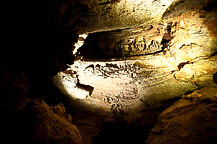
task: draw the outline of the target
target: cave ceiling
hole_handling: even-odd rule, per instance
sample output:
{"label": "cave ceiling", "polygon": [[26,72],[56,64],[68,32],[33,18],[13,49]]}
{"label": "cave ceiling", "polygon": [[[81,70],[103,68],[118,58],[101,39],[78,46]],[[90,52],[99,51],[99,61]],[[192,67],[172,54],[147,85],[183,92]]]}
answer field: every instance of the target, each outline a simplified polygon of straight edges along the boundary
{"label": "cave ceiling", "polygon": [[[89,1],[85,0],[74,4],[80,6],[72,12],[76,19],[70,19],[64,23],[66,27],[70,27],[76,21],[79,28],[78,33],[80,36],[76,44],[81,47],[74,52],[76,58],[73,65],[69,65],[67,70],[58,73],[53,80],[55,85],[69,98],[71,103],[76,106],[89,111],[110,115],[121,116],[130,121],[136,117],[144,116],[145,109],[157,107],[164,101],[172,99],[202,87],[211,86],[217,86],[213,79],[213,74],[217,72],[217,58],[216,54],[217,48],[217,32],[216,27],[217,23],[216,18],[217,13],[212,1],[197,0],[152,0],[148,1],[144,0],[95,0]],[[70,6],[64,6],[62,13],[71,11]]]}

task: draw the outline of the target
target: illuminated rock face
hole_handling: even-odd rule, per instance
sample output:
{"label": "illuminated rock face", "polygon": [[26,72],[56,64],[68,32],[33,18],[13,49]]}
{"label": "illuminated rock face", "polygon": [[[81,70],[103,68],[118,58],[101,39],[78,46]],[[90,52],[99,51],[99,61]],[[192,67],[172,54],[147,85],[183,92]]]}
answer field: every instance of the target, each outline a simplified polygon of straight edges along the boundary
{"label": "illuminated rock face", "polygon": [[[157,17],[153,15],[148,15],[157,18],[155,19],[138,16],[139,10],[134,13],[125,16],[126,13],[119,9],[124,1],[119,1],[116,3],[99,4],[92,0],[92,3],[84,2],[83,5],[87,5],[93,15],[87,16],[82,19],[86,26],[86,31],[81,29],[80,33],[91,32],[86,39],[83,46],[79,48],[73,65],[70,65],[67,70],[61,72],[56,75],[53,80],[55,85],[66,95],[73,107],[97,116],[103,116],[103,120],[100,122],[96,120],[77,120],[77,124],[81,122],[91,125],[95,125],[90,131],[94,131],[96,121],[101,124],[102,121],[106,120],[115,122],[118,119],[132,123],[153,124],[157,116],[165,106],[165,102],[178,98],[182,95],[189,93],[199,88],[209,86],[216,86],[214,73],[215,74],[217,70],[217,60],[216,53],[217,49],[216,24],[216,9],[210,5],[204,6],[206,2],[202,0],[198,2],[182,1],[177,0],[171,4],[167,5],[168,9],[159,9],[160,13]],[[78,125],[82,130],[80,134],[87,138],[85,143],[89,143],[93,137],[87,134],[88,128],[82,125]],[[104,14],[102,9],[111,6]],[[136,21],[131,21],[131,16],[135,17]],[[95,127],[95,134],[100,130]],[[147,12],[154,8],[154,4]],[[129,6],[127,1],[125,9]],[[150,2],[143,2],[144,5]],[[190,3],[190,5],[185,4]]]}
{"label": "illuminated rock face", "polygon": [[106,113],[108,116],[115,115],[122,117],[129,121],[134,120],[145,115],[142,110],[160,105],[163,101],[178,97],[188,92],[204,86],[216,85],[213,79],[213,75],[217,70],[217,58],[215,54],[217,50],[216,44],[217,39],[210,27],[215,27],[215,22],[209,19],[216,17],[216,11],[210,12],[202,9],[193,11],[174,18],[168,19],[156,25],[148,27],[141,27],[114,31],[98,33],[89,35],[84,45],[80,48],[77,60],[65,71],[58,74],[54,79],[55,83],[60,90],[67,95],[72,98],[72,103],[76,103],[80,107],[88,107],[88,110],[93,112],[96,111],[101,114]]}
{"label": "illuminated rock face", "polygon": [[[160,102],[160,101],[170,99],[176,96],[184,94],[186,91],[198,88],[194,84],[182,82],[177,81],[174,77],[174,71],[177,67],[171,67],[161,64],[162,67],[158,66],[155,66],[151,63],[161,58],[158,57],[148,59],[150,60],[145,60],[144,57],[136,60],[131,59],[127,60],[126,59],[117,61],[117,60],[108,62],[98,61],[94,62],[80,61],[76,61],[67,71],[59,73],[56,77],[56,83],[63,92],[68,95],[73,99],[72,103],[80,104],[81,107],[88,107],[88,110],[93,111],[97,111],[106,113],[110,115],[115,113],[120,116],[122,115],[127,118],[131,118],[139,117],[139,115],[144,115],[139,113],[142,109],[147,108]],[[82,89],[87,91],[88,95],[85,94],[86,97],[82,96]],[[80,89],[81,91],[77,93],[71,94],[70,91],[76,91],[76,89]],[[66,83],[70,80],[71,75],[75,79],[71,78],[71,85]],[[131,113],[135,113],[136,111],[136,115],[128,115]],[[161,61],[167,60],[164,56]],[[73,83],[79,80],[79,83]],[[84,99],[82,100],[75,100],[77,99]],[[171,90],[174,93],[170,93]]]}
{"label": "illuminated rock face", "polygon": [[88,12],[88,16],[84,11],[84,13],[80,19],[81,23],[83,23],[84,29],[83,31],[81,28],[81,32],[93,32],[105,31],[119,29],[123,29],[129,27],[134,27],[140,25],[147,25],[154,24],[160,21],[163,14],[170,5],[174,0],[147,0],[149,1],[143,0],[119,0],[115,2],[111,2],[110,0],[93,0],[89,1],[87,0],[86,0],[78,2],[84,7],[85,7]]}

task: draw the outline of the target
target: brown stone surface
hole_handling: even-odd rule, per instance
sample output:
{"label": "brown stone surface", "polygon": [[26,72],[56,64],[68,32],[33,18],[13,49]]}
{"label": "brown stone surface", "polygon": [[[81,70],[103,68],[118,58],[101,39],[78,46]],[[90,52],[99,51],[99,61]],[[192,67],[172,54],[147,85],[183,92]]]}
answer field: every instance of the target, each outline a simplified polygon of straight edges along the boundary
{"label": "brown stone surface", "polygon": [[207,87],[196,91],[191,94],[183,96],[183,98],[161,113],[159,117],[156,126],[152,130],[146,142],[148,144],[173,144],[175,143],[180,144],[184,143],[189,144],[195,143],[200,144],[208,143],[206,144],[215,144],[217,141],[217,108],[216,110],[217,104],[217,87]]}
{"label": "brown stone surface", "polygon": [[83,144],[79,131],[76,126],[71,123],[72,118],[65,113],[65,109],[63,105],[58,105],[54,107],[49,107],[44,101],[36,100],[31,100],[26,107],[20,110],[10,111],[2,111],[1,120],[1,131],[3,140],[8,143],[35,143],[48,144],[52,143],[61,144]]}
{"label": "brown stone surface", "polygon": [[84,144],[92,144],[92,141],[93,137],[97,136],[105,119],[105,116],[101,115],[97,115],[97,113],[91,113],[84,111],[80,111],[78,110],[72,114],[72,117],[73,125],[74,123],[79,130],[81,136],[83,140]]}
{"label": "brown stone surface", "polygon": [[[92,138],[100,131],[101,125],[106,118],[114,122],[120,117],[125,121],[153,125],[157,116],[165,106],[163,102],[180,96],[187,92],[206,86],[215,85],[213,78],[216,82],[216,58],[217,43],[216,26],[216,7],[215,0],[105,0],[66,0],[62,1],[50,0],[27,1],[22,1],[5,3],[7,18],[1,22],[9,27],[1,27],[7,32],[2,35],[9,39],[2,48],[0,64],[1,71],[0,76],[1,100],[0,104],[1,116],[1,132],[7,143],[14,141],[18,143],[82,143],[81,135],[85,139],[83,143],[91,143]],[[67,69],[68,65],[74,62],[73,48],[79,34],[91,32],[118,30],[118,33],[108,32],[104,35],[97,35],[96,41],[101,49],[98,53],[117,56],[113,49],[122,50],[121,56],[135,56],[132,58],[125,58],[110,60],[101,60],[77,61]],[[201,110],[215,129],[215,124],[212,120],[216,108],[210,104],[215,100],[202,96],[195,101],[194,94],[182,103],[196,103],[197,107],[192,106],[197,111]],[[58,83],[62,94],[51,86],[51,77],[60,71],[59,80],[63,80],[66,85]],[[68,111],[72,107],[79,112],[70,111],[74,116],[66,114],[66,110],[62,104],[55,106],[48,106],[43,102],[32,100],[44,97],[47,103],[55,105],[64,101]],[[80,136],[76,127],[71,124],[72,120],[82,132]],[[202,119],[199,111],[195,116],[198,121]],[[67,95],[69,99],[66,103],[63,93]],[[77,91],[83,94],[74,95]],[[76,99],[81,95],[83,99]],[[106,135],[111,134],[101,131]],[[195,127],[188,126],[194,130]],[[213,131],[209,126],[208,130]],[[80,38],[81,42],[85,40]],[[123,139],[126,133],[122,135]],[[203,91],[211,91],[207,89]]]}
{"label": "brown stone surface", "polygon": [[[78,130],[76,126],[72,124],[65,113],[65,109],[63,105],[58,105],[51,109],[49,107],[46,103],[37,101],[35,101],[33,106],[32,109],[33,113],[36,113],[32,116],[37,120],[34,122],[35,130],[33,137],[34,140],[39,143],[51,143],[53,142],[61,144],[71,143],[76,144],[83,144],[82,139]],[[52,110],[53,108],[54,112]]]}
{"label": "brown stone surface", "polygon": [[[54,77],[54,83],[71,101],[75,105],[89,111],[109,115],[115,114],[124,118],[134,120],[145,114],[141,114],[145,109],[159,106],[163,101],[175,98],[188,92],[204,86],[216,85],[213,79],[213,75],[217,70],[217,58],[215,54],[217,50],[216,44],[217,38],[210,29],[214,28],[215,23],[208,26],[204,23],[208,23],[208,18],[216,19],[216,10],[208,11],[199,9],[191,11],[163,21],[148,28],[142,27],[92,34],[81,49],[81,58],[84,54],[83,60],[78,58],[66,71],[60,73]],[[202,15],[207,17],[201,17]]]}
{"label": "brown stone surface", "polygon": [[163,14],[169,6],[173,1],[174,0],[166,0],[168,1],[160,0],[154,1],[132,0],[119,0],[118,2],[114,3],[113,3],[109,0],[92,0],[90,1],[86,0],[84,1],[80,1],[81,5],[86,8],[86,11],[90,14],[83,13],[82,18],[80,18],[81,22],[85,25],[85,29],[80,32],[89,32],[106,31],[118,29],[122,29],[130,27],[134,27],[140,25],[148,25],[155,24],[161,20]]}

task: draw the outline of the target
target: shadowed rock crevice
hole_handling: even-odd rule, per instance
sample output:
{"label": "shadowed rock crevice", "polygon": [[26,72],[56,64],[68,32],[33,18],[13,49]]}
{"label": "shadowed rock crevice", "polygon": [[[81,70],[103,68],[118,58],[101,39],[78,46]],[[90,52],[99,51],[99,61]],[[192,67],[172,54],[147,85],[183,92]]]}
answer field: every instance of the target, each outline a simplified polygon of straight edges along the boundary
{"label": "shadowed rock crevice", "polygon": [[213,75],[213,79],[216,84],[217,84],[217,73],[216,71]]}
{"label": "shadowed rock crevice", "polygon": [[76,86],[80,89],[81,89],[85,90],[89,92],[89,96],[91,96],[94,89],[95,88],[89,85],[81,84],[77,75],[77,81]]}
{"label": "shadowed rock crevice", "polygon": [[104,123],[102,126],[101,130],[97,136],[93,138],[92,144],[99,144],[103,143],[107,144],[114,143],[112,144],[126,143],[130,143],[143,144],[146,139],[145,135],[146,136],[147,136],[152,127],[150,126],[129,126],[128,124],[121,122],[123,123]]}
{"label": "shadowed rock crevice", "polygon": [[187,61],[188,62],[183,62],[181,63],[177,66],[180,71],[182,67],[183,68],[186,64],[193,64],[191,62]]}

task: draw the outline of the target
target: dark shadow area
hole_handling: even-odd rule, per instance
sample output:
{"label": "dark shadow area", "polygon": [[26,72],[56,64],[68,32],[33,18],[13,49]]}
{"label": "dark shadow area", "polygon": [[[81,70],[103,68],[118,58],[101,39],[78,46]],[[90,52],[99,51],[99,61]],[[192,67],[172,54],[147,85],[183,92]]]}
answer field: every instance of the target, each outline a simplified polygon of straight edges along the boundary
{"label": "dark shadow area", "polygon": [[117,123],[104,123],[101,130],[97,136],[93,138],[93,144],[128,144],[126,143],[133,144],[144,144],[150,131],[152,128],[152,126],[148,125],[149,126],[144,125],[140,126],[130,126],[126,123],[124,122],[121,122]]}
{"label": "dark shadow area", "polygon": [[202,7],[202,10],[207,11],[212,11],[217,8],[217,2],[215,1],[212,2],[207,5]]}
{"label": "dark shadow area", "polygon": [[215,56],[217,55],[217,51],[213,53],[210,57]]}
{"label": "dark shadow area", "polygon": [[109,44],[113,42],[106,37],[106,32],[100,32],[98,33],[89,34],[85,41],[83,46],[81,48],[80,47],[78,51],[80,54],[78,55],[82,56],[87,59],[106,59],[117,58],[121,58],[121,52],[118,51],[117,52],[115,48],[113,49],[110,48]]}
{"label": "dark shadow area", "polygon": [[[160,106],[152,109],[148,109],[146,110],[143,118],[136,121],[130,124],[129,124],[125,121],[119,116],[117,114],[115,121],[111,122],[107,122],[103,124],[100,131],[97,136],[96,136],[92,139],[93,144],[144,144],[149,136],[150,132],[156,124],[158,119],[158,117],[161,113],[163,111],[172,105],[172,104],[180,99],[180,97],[176,97],[176,98],[163,101]],[[144,120],[148,120],[150,122],[144,122]]]}
{"label": "dark shadow area", "polygon": [[180,71],[186,64],[191,64],[193,62],[186,61],[188,62],[183,62],[181,63],[177,66]]}
{"label": "dark shadow area", "polygon": [[213,79],[216,84],[217,84],[217,72],[215,72],[213,76]]}
{"label": "dark shadow area", "polygon": [[19,110],[15,111],[6,111],[2,112],[1,110],[1,125],[0,123],[1,131],[1,141],[4,143],[11,143],[9,144],[15,143],[30,144],[30,143],[34,144],[34,140],[32,139],[32,135],[34,131],[34,128],[32,127],[32,123],[34,120],[33,118],[32,120],[32,115],[28,115],[32,112],[28,112],[25,110]]}

